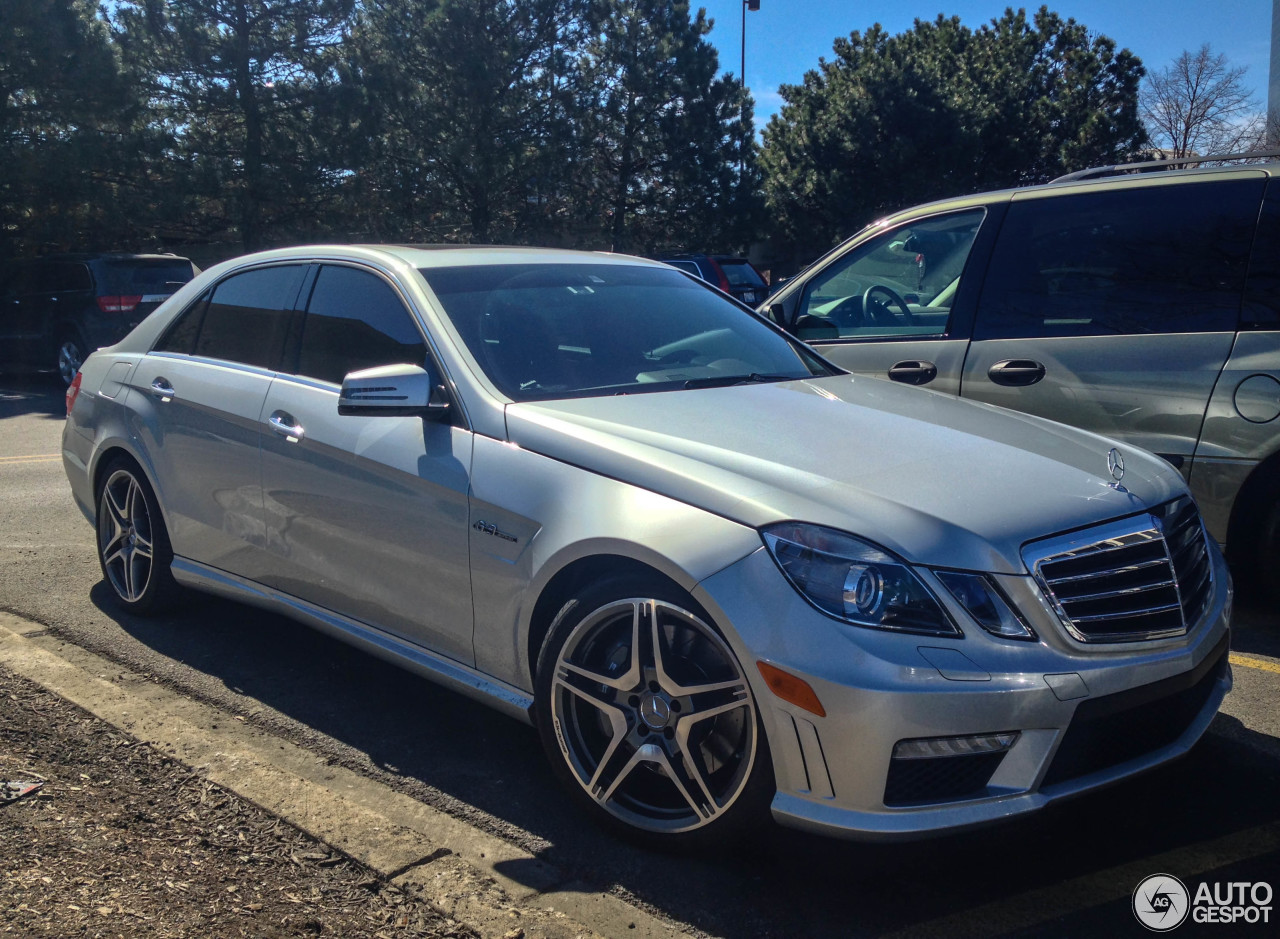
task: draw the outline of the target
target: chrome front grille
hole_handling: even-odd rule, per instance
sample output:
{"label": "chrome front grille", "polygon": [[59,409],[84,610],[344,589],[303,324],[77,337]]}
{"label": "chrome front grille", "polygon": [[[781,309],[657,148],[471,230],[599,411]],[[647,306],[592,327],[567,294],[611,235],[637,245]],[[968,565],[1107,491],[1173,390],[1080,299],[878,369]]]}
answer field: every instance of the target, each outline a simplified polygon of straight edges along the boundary
{"label": "chrome front grille", "polygon": [[1071,636],[1082,642],[1127,642],[1166,638],[1185,634],[1201,616],[1211,595],[1211,562],[1204,529],[1194,503],[1185,497],[1146,513],[1067,535],[1028,544],[1022,555]]}

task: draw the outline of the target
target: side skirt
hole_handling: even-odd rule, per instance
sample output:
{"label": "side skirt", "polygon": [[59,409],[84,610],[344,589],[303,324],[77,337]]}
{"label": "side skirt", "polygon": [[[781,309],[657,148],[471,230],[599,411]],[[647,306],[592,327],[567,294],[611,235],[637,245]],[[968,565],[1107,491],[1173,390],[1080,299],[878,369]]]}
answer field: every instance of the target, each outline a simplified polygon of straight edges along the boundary
{"label": "side skirt", "polygon": [[181,557],[174,557],[171,567],[174,578],[183,586],[254,606],[292,618],[364,651],[413,672],[532,726],[533,697],[525,692],[465,665],[393,636],[383,631],[268,587]]}

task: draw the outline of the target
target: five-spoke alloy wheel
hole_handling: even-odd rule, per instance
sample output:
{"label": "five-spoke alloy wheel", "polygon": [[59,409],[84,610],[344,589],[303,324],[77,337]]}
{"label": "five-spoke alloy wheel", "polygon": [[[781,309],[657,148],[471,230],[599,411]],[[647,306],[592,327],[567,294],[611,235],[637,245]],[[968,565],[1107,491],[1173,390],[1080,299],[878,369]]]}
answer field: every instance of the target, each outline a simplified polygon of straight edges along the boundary
{"label": "five-spoke alloy wheel", "polygon": [[659,842],[670,842],[712,827],[725,829],[724,818],[750,812],[739,803],[760,801],[744,794],[762,789],[761,777],[772,780],[754,698],[738,661],[724,639],[702,618],[671,599],[641,595],[579,604],[584,615],[571,617],[551,632],[539,674],[540,728],[554,739],[553,762],[603,818]]}
{"label": "five-spoke alloy wheel", "polygon": [[104,577],[121,603],[133,611],[145,613],[157,608],[170,596],[174,585],[169,567],[172,557],[163,521],[148,483],[133,464],[120,460],[106,469],[98,496],[97,523],[98,554]]}

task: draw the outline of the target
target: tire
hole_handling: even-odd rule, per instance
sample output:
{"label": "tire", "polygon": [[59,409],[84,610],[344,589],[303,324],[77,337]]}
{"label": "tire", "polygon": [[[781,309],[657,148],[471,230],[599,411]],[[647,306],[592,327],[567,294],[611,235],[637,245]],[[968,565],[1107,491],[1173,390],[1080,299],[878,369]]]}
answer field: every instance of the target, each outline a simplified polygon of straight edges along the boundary
{"label": "tire", "polygon": [[76,332],[64,332],[59,337],[56,354],[56,368],[59,376],[65,385],[69,386],[83,363],[86,353],[86,345]]}
{"label": "tire", "polygon": [[1280,492],[1273,492],[1268,500],[1264,502],[1259,519],[1259,530],[1256,538],[1252,569],[1253,580],[1263,594],[1272,601],[1280,601]]}
{"label": "tire", "polygon": [[559,614],[539,655],[535,697],[536,725],[556,776],[599,824],[631,840],[661,850],[710,848],[758,830],[774,793],[771,759],[755,700],[743,669],[730,648],[692,598],[665,580],[631,578],[600,582],[584,588]]}
{"label": "tire", "polygon": [[146,478],[133,461],[117,457],[105,469],[97,495],[97,552],[104,580],[111,589],[117,604],[130,613],[148,615],[162,611],[175,597],[179,590],[170,568],[173,556],[166,528],[155,496]]}

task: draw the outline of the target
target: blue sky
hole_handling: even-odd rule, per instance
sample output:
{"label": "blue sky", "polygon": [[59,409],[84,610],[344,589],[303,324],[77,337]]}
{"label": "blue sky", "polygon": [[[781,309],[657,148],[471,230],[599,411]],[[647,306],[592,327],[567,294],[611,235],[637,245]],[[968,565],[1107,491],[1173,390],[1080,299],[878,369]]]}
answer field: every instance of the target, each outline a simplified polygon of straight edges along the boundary
{"label": "blue sky", "polygon": [[[777,92],[779,84],[800,82],[805,72],[817,66],[820,56],[830,59],[833,40],[879,21],[891,34],[909,30],[916,18],[931,20],[939,13],[959,16],[964,24],[974,28],[1001,15],[1012,3],[995,0],[936,0],[909,4],[871,0],[761,0],[761,10],[746,14],[746,80],[756,102],[756,127],[761,130],[783,102]],[[1066,0],[1047,4],[1050,9],[1116,41],[1139,56],[1148,69],[1161,69],[1185,49],[1195,50],[1207,41],[1215,52],[1224,53],[1232,66],[1248,66],[1244,84],[1255,89],[1260,110],[1264,110],[1268,75],[1272,3],[1268,0]],[[691,7],[703,6],[716,25],[709,38],[719,51],[721,70],[739,73],[742,0],[691,0]],[[1036,3],[1026,5],[1029,12],[1040,6]]]}

